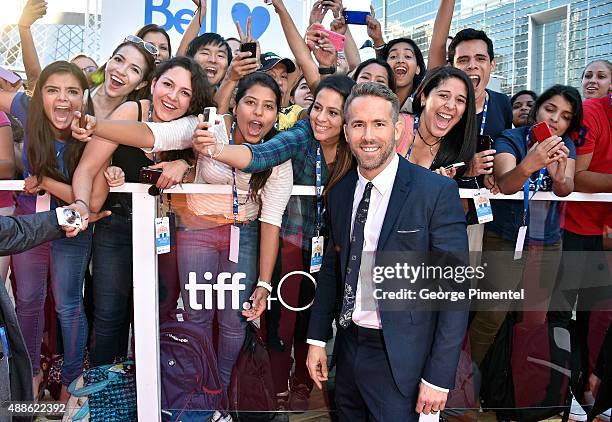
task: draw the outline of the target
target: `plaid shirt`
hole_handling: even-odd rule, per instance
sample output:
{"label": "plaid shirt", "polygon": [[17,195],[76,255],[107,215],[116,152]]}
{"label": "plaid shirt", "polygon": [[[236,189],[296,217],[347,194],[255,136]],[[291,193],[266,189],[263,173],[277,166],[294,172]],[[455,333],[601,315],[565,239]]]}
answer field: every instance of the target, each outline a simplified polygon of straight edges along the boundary
{"label": "plaid shirt", "polygon": [[[248,167],[242,171],[251,173],[259,172],[278,165],[290,159],[292,160],[294,184],[314,186],[315,182],[316,151],[319,144],[315,138],[308,120],[300,120],[291,129],[281,132],[271,139],[261,144],[254,145],[246,143],[252,154],[252,159]],[[311,238],[316,234],[316,196],[304,196],[296,197],[292,196],[284,215],[283,220],[282,233],[294,235],[301,231],[303,235],[303,248],[310,251],[311,245]],[[322,185],[326,185],[329,175],[327,165],[322,165]],[[324,217],[322,216],[321,221],[324,225]]]}

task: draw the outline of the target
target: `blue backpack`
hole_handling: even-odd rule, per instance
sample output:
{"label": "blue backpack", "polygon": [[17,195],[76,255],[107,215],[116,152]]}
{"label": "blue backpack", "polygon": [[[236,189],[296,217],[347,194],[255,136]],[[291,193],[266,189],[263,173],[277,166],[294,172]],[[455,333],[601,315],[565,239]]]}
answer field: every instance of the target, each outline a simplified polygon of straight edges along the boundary
{"label": "blue backpack", "polygon": [[189,321],[181,321],[180,315],[178,320],[173,320],[163,323],[160,329],[160,353],[162,418],[167,421],[184,422],[193,420],[204,421],[213,414],[214,410],[225,409],[225,401],[218,371],[216,355],[213,345],[212,339],[205,335],[199,325]]}

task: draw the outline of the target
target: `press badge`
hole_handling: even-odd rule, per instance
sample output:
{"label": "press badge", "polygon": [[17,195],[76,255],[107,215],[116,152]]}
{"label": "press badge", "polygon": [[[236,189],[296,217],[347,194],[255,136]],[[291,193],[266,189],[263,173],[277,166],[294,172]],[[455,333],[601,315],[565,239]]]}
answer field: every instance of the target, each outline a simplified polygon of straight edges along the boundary
{"label": "press badge", "polygon": [[323,256],[324,236],[316,236],[312,238],[311,252],[310,273],[319,272],[321,268],[323,260]]}
{"label": "press badge", "polygon": [[485,189],[481,189],[474,194],[473,198],[476,211],[478,219],[478,223],[481,224],[493,221],[493,216],[492,209],[488,195],[488,191]]}
{"label": "press badge", "polygon": [[230,228],[230,245],[229,254],[228,258],[231,262],[238,263],[239,252],[240,232],[240,227],[233,225]]}
{"label": "press badge", "polygon": [[170,225],[168,217],[160,217],[155,219],[156,246],[156,252],[158,255],[170,252]]}
{"label": "press badge", "polygon": [[515,247],[514,260],[522,259],[521,258],[524,245],[525,238],[526,236],[527,226],[520,226]]}
{"label": "press badge", "polygon": [[36,213],[49,211],[51,206],[51,198],[50,194],[46,193],[43,195],[37,195],[36,198]]}

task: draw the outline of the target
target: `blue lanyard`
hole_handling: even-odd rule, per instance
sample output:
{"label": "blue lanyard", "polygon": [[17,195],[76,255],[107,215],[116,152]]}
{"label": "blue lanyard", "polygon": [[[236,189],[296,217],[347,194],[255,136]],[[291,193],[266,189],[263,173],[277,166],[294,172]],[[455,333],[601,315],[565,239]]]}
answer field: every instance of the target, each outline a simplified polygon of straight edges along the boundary
{"label": "blue lanyard", "polygon": [[411,154],[415,141],[416,134],[419,126],[420,115],[416,115],[414,119],[413,124],[413,139],[411,144],[405,156],[403,157],[407,160],[408,160]]}
{"label": "blue lanyard", "polygon": [[[237,221],[239,212],[239,206],[245,204],[250,196],[251,192],[251,186],[250,186],[247,194],[247,198],[245,202],[241,204],[239,202],[237,190],[236,177],[236,170],[232,166],[232,178],[233,176],[232,185],[232,204],[234,219],[234,223]],[[229,141],[228,139],[230,145],[234,144],[234,135],[236,127],[236,120],[234,120],[231,127]]]}
{"label": "blue lanyard", "polygon": [[321,148],[318,144],[316,154],[315,176],[316,192],[316,236],[319,236],[321,226],[322,214],[322,165]]}
{"label": "blue lanyard", "polygon": [[[523,221],[523,225],[526,225],[526,222],[529,205],[529,189],[531,180],[531,175],[525,182],[523,186],[523,192],[524,196],[523,200],[524,204]],[[531,199],[533,198],[540,188],[542,184],[543,178],[546,172],[546,168],[542,168],[539,172],[537,178],[535,182],[535,188],[533,193]],[[526,141],[527,149],[529,148],[529,139],[531,132],[531,127],[528,132],[526,137]]]}
{"label": "blue lanyard", "polygon": [[483,109],[483,115],[479,133],[481,135],[483,135],[485,130],[487,114],[489,97],[488,92],[485,91],[485,101]]}

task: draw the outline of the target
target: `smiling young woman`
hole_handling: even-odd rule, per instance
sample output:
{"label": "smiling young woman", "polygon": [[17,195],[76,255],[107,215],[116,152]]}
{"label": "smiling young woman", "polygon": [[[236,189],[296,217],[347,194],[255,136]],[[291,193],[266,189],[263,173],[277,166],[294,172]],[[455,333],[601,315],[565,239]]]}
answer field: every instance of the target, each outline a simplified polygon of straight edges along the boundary
{"label": "smiling young woman", "polygon": [[[25,191],[18,196],[16,214],[31,214],[44,205],[39,194],[44,191],[51,195],[50,207],[54,208],[63,203],[71,203],[75,201],[70,184],[83,150],[83,144],[73,139],[70,130],[74,112],[83,110],[83,93],[87,86],[87,81],[81,69],[75,65],[60,60],[49,65],[41,73],[31,98],[24,93],[12,93],[0,92],[0,110],[11,113],[20,121],[25,129],[22,160],[24,164]],[[17,314],[33,366],[33,383],[34,397],[38,397],[42,374],[39,366],[44,320],[44,308],[48,277],[56,306],[64,342],[64,364],[62,374],[62,392],[59,400],[68,400],[67,386],[81,373],[87,337],[87,323],[83,307],[83,281],[91,250],[91,231],[85,231],[73,238],[62,239],[47,243],[12,257],[12,268],[15,275],[17,288],[15,294]],[[99,210],[106,195],[107,187],[103,175],[99,173],[90,187],[91,195],[90,208],[95,211]]]}

